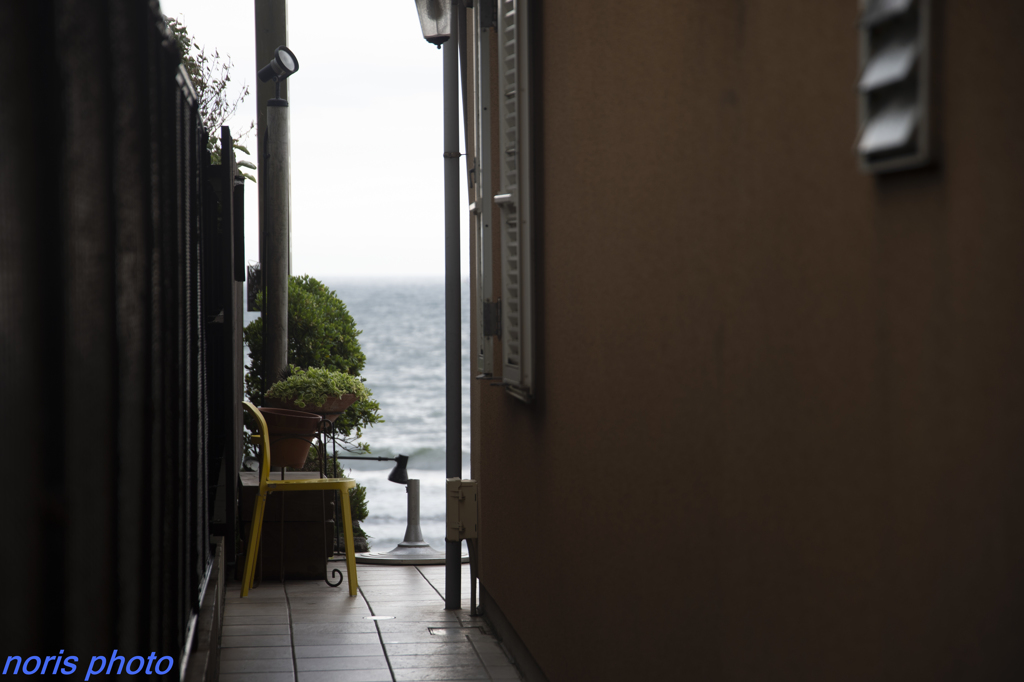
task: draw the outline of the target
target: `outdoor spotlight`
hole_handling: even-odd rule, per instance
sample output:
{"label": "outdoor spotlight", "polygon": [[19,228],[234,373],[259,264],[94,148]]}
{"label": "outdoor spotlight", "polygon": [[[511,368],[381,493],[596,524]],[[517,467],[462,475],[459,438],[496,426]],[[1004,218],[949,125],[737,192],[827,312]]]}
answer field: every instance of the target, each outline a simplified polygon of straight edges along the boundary
{"label": "outdoor spotlight", "polygon": [[399,454],[394,458],[397,463],[396,465],[388,477],[389,481],[401,484],[407,484],[409,480],[408,473],[406,468],[409,457],[404,455]]}
{"label": "outdoor spotlight", "polygon": [[259,70],[258,75],[261,82],[267,82],[273,78],[277,83],[286,79],[293,74],[299,69],[299,63],[293,52],[285,46],[281,46],[276,49],[274,57],[269,64]]}
{"label": "outdoor spotlight", "polygon": [[442,43],[446,42],[451,35],[452,0],[415,0],[423,37],[429,42],[440,48]]}

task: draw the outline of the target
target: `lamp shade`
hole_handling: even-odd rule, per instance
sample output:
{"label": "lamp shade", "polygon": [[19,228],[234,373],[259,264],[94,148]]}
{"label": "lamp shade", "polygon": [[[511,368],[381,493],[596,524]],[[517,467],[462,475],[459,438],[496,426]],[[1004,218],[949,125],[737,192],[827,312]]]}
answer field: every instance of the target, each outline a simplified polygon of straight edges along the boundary
{"label": "lamp shade", "polygon": [[400,454],[395,457],[396,465],[388,477],[389,481],[401,484],[405,484],[409,481],[407,469],[407,465],[409,457]]}
{"label": "lamp shade", "polygon": [[429,42],[438,46],[448,40],[451,34],[452,0],[415,0],[423,37]]}
{"label": "lamp shade", "polygon": [[279,46],[275,51],[275,55],[269,64],[259,70],[258,77],[262,82],[266,82],[273,78],[278,81],[283,80],[287,78],[298,70],[299,64],[297,59],[292,51],[285,46]]}

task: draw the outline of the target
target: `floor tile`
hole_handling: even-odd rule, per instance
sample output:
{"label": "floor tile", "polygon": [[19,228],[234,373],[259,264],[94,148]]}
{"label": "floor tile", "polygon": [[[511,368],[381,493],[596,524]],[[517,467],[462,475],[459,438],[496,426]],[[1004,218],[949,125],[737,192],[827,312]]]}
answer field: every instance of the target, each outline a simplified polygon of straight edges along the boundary
{"label": "floor tile", "polygon": [[224,611],[224,615],[234,617],[258,616],[271,615],[282,615],[287,616],[288,612],[286,605],[270,605],[262,606],[242,605],[232,606],[228,605]]}
{"label": "floor tile", "polygon": [[286,596],[285,590],[269,591],[261,588],[252,590],[244,597],[241,596],[240,589],[225,591],[225,603],[260,603],[269,601],[284,600]]}
{"label": "floor tile", "polygon": [[288,624],[288,617],[285,613],[281,615],[267,615],[245,616],[224,616],[223,621],[224,626],[247,625],[280,624]]}
{"label": "floor tile", "polygon": [[291,672],[293,669],[293,662],[289,652],[288,658],[264,659],[259,659],[221,660],[220,665],[220,674],[229,673],[268,672]]}
{"label": "floor tile", "polygon": [[[469,582],[464,574],[462,589],[463,611],[445,611],[443,597],[445,574],[443,566],[417,567],[373,566],[359,569],[360,594],[349,598],[346,585],[333,589],[321,581],[266,582],[243,599],[238,597],[239,584],[230,585],[225,605],[222,660],[222,680],[233,682],[244,679],[253,682],[274,682],[278,679],[307,682],[388,682],[392,679],[382,639],[398,681],[484,680],[489,679],[518,680],[518,673],[479,617],[469,617]],[[468,628],[449,635],[430,635],[429,628]],[[371,614],[393,618],[368,619]],[[292,674],[293,654],[297,668]],[[290,645],[294,636],[295,651]]]}
{"label": "floor tile", "polygon": [[295,612],[292,613],[292,623],[333,623],[356,622],[368,622],[367,617],[371,615],[367,609],[365,612],[342,614],[326,614],[313,611]]}
{"label": "floor tile", "polygon": [[[349,637],[353,635],[369,635],[372,637],[377,637],[377,633],[369,632],[350,632],[352,633],[328,634],[298,634],[294,635],[295,646],[324,646],[347,645],[350,643]],[[377,642],[381,642],[378,636]]]}
{"label": "floor tile", "polygon": [[356,607],[347,605],[322,605],[320,606],[296,606],[291,609],[292,616],[315,614],[334,615],[371,615],[370,609],[363,606]]}
{"label": "floor tile", "polygon": [[[357,645],[380,644],[380,637],[377,632],[360,633],[344,633],[329,635],[328,646],[343,645]],[[295,640],[296,646],[325,646],[312,644],[304,640],[309,636],[305,635]],[[313,635],[313,637],[321,637],[321,635]]]}
{"label": "floor tile", "polygon": [[294,682],[294,673],[290,672],[247,672],[243,673],[223,673],[218,678],[224,682]]}
{"label": "floor tile", "polygon": [[393,668],[398,669],[429,668],[468,666],[480,667],[482,663],[475,653],[441,654],[419,655],[395,655],[390,652],[389,646],[389,660]]}
{"label": "floor tile", "polygon": [[296,660],[298,671],[318,671],[341,670],[374,669],[388,669],[388,660],[383,654],[378,656],[351,656],[316,658],[301,658]]}
{"label": "floor tile", "polygon": [[477,654],[481,661],[488,667],[497,667],[511,665],[511,662],[504,652],[491,653],[478,651]]}
{"label": "floor tile", "polygon": [[441,642],[437,643],[403,643],[387,644],[388,655],[401,656],[408,655],[413,656],[443,654],[474,654],[475,650],[469,642]]}
{"label": "floor tile", "polygon": [[377,628],[374,622],[369,620],[360,620],[358,621],[337,622],[329,623],[293,623],[292,628],[295,635],[304,634],[333,634],[356,633],[375,633]]}
{"label": "floor tile", "polygon": [[233,608],[241,606],[250,607],[275,607],[286,608],[288,602],[283,595],[280,597],[276,597],[272,599],[254,599],[247,597],[243,599],[236,597],[229,597],[225,599],[225,608]]}
{"label": "floor tile", "polygon": [[222,636],[263,635],[290,635],[289,625],[285,623],[283,624],[265,624],[229,625],[225,624],[222,629]]}
{"label": "floor tile", "polygon": [[295,658],[311,658],[345,656],[366,656],[383,655],[384,652],[379,642],[374,644],[319,645],[295,645]]}
{"label": "floor tile", "polygon": [[444,620],[447,621],[459,622],[457,616],[445,612],[443,608],[433,609],[426,609],[411,607],[404,605],[399,606],[381,605],[374,608],[375,615],[384,615],[395,616],[394,620],[417,621]]}
{"label": "floor tile", "polygon": [[232,660],[267,659],[286,658],[291,660],[292,656],[292,650],[290,646],[282,646],[280,647],[252,647],[230,648],[222,648],[220,652],[221,661]]}
{"label": "floor tile", "polygon": [[437,596],[423,595],[366,595],[366,599],[372,604],[375,610],[385,609],[393,605],[397,607],[400,605],[405,608],[419,608],[443,610],[443,600]]}
{"label": "floor tile", "polygon": [[450,636],[432,635],[429,632],[425,631],[395,632],[389,632],[381,633],[380,637],[385,644],[400,643],[431,643],[454,642],[462,643],[467,641],[466,637],[461,635]]}
{"label": "floor tile", "polygon": [[[380,620],[378,623],[381,632],[409,632],[421,630],[425,632],[429,632],[429,628],[440,628],[459,629],[462,627],[460,623],[442,620],[416,621],[394,619],[392,620]],[[456,633],[463,635],[465,633]]]}
{"label": "floor tile", "polygon": [[396,682],[406,682],[440,680],[489,680],[487,670],[482,666],[462,666],[458,667],[430,668],[394,669],[394,678]]}
{"label": "floor tile", "polygon": [[467,641],[471,641],[479,652],[491,651],[504,653],[503,650],[497,640],[492,635],[483,635],[471,634],[467,637]]}
{"label": "floor tile", "polygon": [[290,635],[246,635],[242,636],[221,636],[221,648],[246,647],[284,647],[291,646],[292,643]]}
{"label": "floor tile", "polygon": [[382,669],[358,670],[332,671],[302,672],[297,673],[298,682],[392,682],[392,677],[388,668]]}

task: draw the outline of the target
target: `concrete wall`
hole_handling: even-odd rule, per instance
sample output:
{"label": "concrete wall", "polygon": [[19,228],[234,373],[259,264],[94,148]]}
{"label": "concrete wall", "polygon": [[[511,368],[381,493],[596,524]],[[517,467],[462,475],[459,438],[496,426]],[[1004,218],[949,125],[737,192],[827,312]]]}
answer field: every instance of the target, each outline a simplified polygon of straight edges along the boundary
{"label": "concrete wall", "polygon": [[538,393],[528,406],[485,382],[474,382],[474,461],[481,484],[481,582],[551,680],[699,679],[871,680],[1010,679],[1024,674],[1024,532],[1024,362],[1024,144],[1020,69],[1024,61],[1024,2],[944,2],[936,28],[937,108],[942,160],[936,168],[876,178],[859,173],[856,158],[857,2],[595,2],[532,2],[538,67]]}

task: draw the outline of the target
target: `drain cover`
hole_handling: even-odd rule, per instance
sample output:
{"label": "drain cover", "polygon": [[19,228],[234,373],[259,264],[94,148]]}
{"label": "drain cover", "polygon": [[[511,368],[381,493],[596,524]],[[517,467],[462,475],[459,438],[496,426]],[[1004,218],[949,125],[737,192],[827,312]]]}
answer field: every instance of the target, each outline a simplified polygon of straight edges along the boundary
{"label": "drain cover", "polygon": [[470,627],[432,627],[428,628],[431,635],[456,635],[479,634],[484,634],[483,628],[479,626],[474,626]]}

